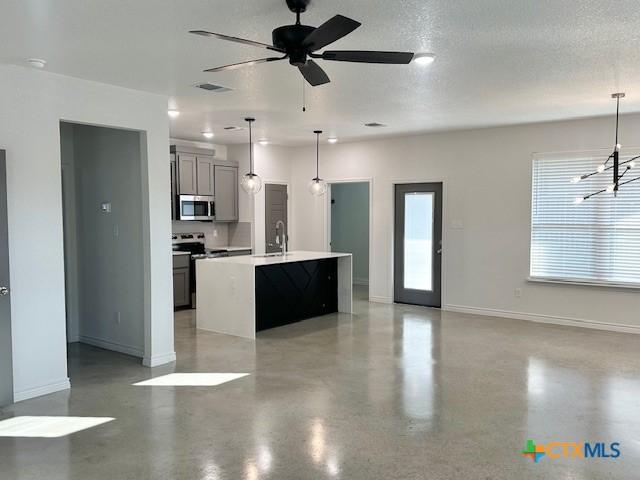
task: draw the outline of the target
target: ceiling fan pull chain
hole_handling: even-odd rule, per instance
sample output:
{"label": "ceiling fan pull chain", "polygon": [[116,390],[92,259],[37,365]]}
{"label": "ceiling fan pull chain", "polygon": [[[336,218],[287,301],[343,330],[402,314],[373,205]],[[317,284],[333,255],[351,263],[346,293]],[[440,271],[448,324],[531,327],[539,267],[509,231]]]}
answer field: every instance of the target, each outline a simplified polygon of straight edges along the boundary
{"label": "ceiling fan pull chain", "polygon": [[302,84],[302,103],[303,103],[302,107],[302,111],[305,112],[306,112],[306,86],[305,84],[306,82],[303,77]]}

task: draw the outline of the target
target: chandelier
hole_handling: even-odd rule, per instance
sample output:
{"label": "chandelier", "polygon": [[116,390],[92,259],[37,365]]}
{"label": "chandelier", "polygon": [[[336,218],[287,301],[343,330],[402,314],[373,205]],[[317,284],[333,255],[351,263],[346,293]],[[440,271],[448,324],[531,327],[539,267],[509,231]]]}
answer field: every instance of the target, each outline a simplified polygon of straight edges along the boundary
{"label": "chandelier", "polygon": [[636,160],[640,159],[640,155],[629,159],[625,161],[620,161],[620,153],[621,145],[618,140],[619,128],[619,115],[620,99],[625,97],[625,93],[615,93],[610,96],[617,101],[616,116],[615,143],[613,153],[593,172],[572,178],[571,182],[575,184],[596,175],[608,172],[612,173],[613,180],[611,184],[605,188],[585,196],[576,198],[574,203],[579,204],[595,196],[605,193],[613,193],[616,198],[620,187],[635,181],[640,180],[640,177],[632,178],[622,181],[629,171],[636,166]]}

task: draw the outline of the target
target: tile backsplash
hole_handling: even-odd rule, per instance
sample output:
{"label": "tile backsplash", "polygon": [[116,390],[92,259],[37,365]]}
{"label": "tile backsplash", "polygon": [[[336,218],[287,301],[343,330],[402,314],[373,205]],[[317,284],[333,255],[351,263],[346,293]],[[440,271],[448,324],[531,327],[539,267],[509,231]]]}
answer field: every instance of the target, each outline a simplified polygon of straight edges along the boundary
{"label": "tile backsplash", "polygon": [[172,233],[186,233],[201,232],[205,234],[205,244],[207,248],[213,248],[230,246],[251,247],[251,222],[230,223],[200,222],[186,221],[188,222],[172,221]]}

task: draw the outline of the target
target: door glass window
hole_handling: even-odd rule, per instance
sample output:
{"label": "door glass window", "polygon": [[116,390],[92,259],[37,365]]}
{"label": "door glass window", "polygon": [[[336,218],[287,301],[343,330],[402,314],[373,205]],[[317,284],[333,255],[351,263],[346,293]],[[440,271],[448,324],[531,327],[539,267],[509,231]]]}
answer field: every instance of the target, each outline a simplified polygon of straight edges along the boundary
{"label": "door glass window", "polygon": [[433,259],[432,255],[433,249],[434,209],[434,194],[430,192],[405,193],[404,252],[404,288],[409,289],[427,291],[433,291]]}

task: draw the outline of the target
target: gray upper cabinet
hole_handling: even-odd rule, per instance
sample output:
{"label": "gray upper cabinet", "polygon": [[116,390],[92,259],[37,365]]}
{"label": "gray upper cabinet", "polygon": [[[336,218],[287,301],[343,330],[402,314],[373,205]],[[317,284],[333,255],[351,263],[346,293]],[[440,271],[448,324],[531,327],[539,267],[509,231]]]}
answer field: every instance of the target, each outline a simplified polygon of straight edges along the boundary
{"label": "gray upper cabinet", "polygon": [[176,219],[179,215],[177,211],[177,196],[182,195],[215,196],[215,222],[235,222],[239,220],[238,205],[239,183],[238,166],[237,162],[215,159],[215,151],[187,146],[172,145],[170,149],[171,157],[172,211],[172,219]]}
{"label": "gray upper cabinet", "polygon": [[213,157],[201,156],[197,156],[197,195],[212,196],[215,194],[214,174],[214,163]]}
{"label": "gray upper cabinet", "polygon": [[176,155],[172,153],[170,156],[170,168],[171,190],[171,219],[176,221],[177,217],[177,168]]}
{"label": "gray upper cabinet", "polygon": [[194,155],[183,153],[178,153],[178,178],[179,194],[184,195],[198,195],[197,188],[197,157]]}
{"label": "gray upper cabinet", "polygon": [[216,213],[215,217],[217,222],[233,222],[238,221],[238,167],[219,165],[215,165],[214,168],[215,189],[216,195],[215,201]]}

